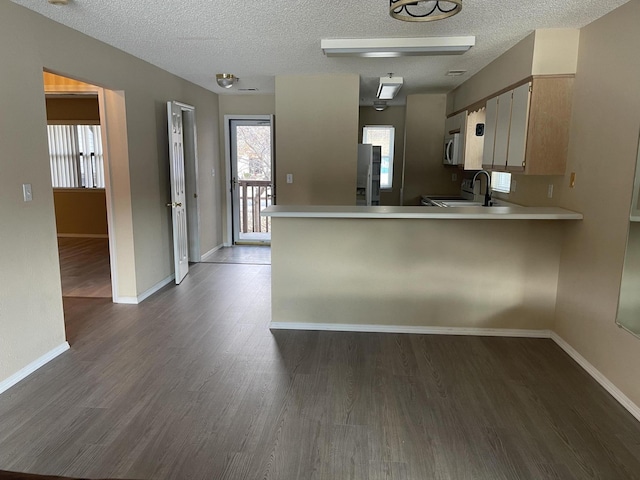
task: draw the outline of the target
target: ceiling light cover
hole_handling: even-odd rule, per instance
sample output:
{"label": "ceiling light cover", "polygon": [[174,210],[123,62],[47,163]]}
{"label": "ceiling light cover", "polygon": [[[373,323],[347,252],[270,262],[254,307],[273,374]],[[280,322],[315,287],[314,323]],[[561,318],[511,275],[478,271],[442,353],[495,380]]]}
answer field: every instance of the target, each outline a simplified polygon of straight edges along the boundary
{"label": "ceiling light cover", "polygon": [[231,88],[233,85],[237,80],[237,78],[232,74],[223,73],[221,74],[216,74],[216,80],[218,85],[223,88]]}
{"label": "ceiling light cover", "polygon": [[462,7],[462,0],[449,0],[427,1],[405,0],[390,0],[390,5],[389,12],[392,17],[399,20],[411,22],[426,22],[444,19],[455,15],[461,11]]}
{"label": "ceiling light cover", "polygon": [[431,55],[451,55],[462,54],[475,45],[475,36],[448,36],[446,37],[389,38],[349,39],[321,39],[321,47],[325,56],[352,56],[382,58],[388,58],[406,56]]}
{"label": "ceiling light cover", "polygon": [[387,102],[385,101],[374,101],[373,104],[373,108],[377,111],[382,111],[386,109],[387,107]]}
{"label": "ceiling light cover", "polygon": [[381,77],[378,90],[376,95],[378,99],[383,100],[390,100],[394,98],[402,86],[403,84],[403,77],[389,77]]}

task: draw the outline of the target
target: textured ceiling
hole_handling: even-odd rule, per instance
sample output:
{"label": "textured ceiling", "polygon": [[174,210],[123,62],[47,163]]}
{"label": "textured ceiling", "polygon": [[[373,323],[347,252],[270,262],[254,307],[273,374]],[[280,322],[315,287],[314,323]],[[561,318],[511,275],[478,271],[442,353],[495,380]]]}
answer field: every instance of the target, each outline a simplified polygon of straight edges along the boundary
{"label": "textured ceiling", "polygon": [[[388,0],[239,0],[234,2],[219,0],[69,0],[68,6],[54,6],[43,0],[12,0],[17,3],[54,20],[118,48],[215,92],[223,94],[243,93],[236,88],[257,88],[259,93],[273,93],[275,74],[355,73],[361,75],[361,104],[372,104],[379,77],[391,73],[404,77],[405,83],[396,102],[403,102],[406,94],[447,92],[467,79],[537,28],[582,27],[629,0],[464,0],[462,12],[451,18],[435,22],[414,24],[393,19],[388,15]],[[464,55],[386,59],[325,57],[320,48],[320,39],[329,38],[413,37],[444,35],[476,35],[476,46]],[[215,84],[215,73],[234,73],[240,80],[230,92]],[[462,77],[449,77],[444,74],[449,70],[468,70]]]}

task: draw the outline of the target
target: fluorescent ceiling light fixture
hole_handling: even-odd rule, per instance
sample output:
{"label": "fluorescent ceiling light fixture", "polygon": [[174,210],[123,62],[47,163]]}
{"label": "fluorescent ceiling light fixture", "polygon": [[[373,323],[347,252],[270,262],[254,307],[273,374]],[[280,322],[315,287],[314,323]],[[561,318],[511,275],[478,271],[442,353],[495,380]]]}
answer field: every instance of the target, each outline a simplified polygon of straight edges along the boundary
{"label": "fluorescent ceiling light fixture", "polygon": [[376,95],[378,99],[383,100],[390,100],[394,98],[402,86],[403,84],[403,77],[381,77],[378,90]]}
{"label": "fluorescent ceiling light fixture", "polygon": [[450,36],[448,37],[395,38],[349,39],[321,39],[321,47],[325,56],[354,56],[380,58],[390,58],[404,56],[435,55],[453,55],[462,54],[475,45],[475,36]]}

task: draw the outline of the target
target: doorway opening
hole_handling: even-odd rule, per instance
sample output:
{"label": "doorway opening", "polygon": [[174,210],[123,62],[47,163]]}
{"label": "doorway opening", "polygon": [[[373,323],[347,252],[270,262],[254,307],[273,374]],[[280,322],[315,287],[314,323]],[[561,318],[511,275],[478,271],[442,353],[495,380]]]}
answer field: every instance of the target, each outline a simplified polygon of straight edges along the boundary
{"label": "doorway opening", "polygon": [[227,159],[229,167],[228,173],[227,208],[227,236],[229,245],[270,245],[271,237],[271,226],[270,217],[261,217],[261,210],[275,204],[274,175],[273,115],[245,116],[225,115],[225,131]]}
{"label": "doorway opening", "polygon": [[45,92],[49,155],[54,201],[62,290],[62,297],[113,298],[107,207],[107,194],[105,178],[105,162],[98,87],[46,72],[43,77]]}
{"label": "doorway opening", "polygon": [[[91,114],[92,122],[88,122],[81,111],[72,112],[70,118],[63,118],[59,123],[72,125],[59,130],[57,138],[54,133],[51,142],[62,142],[67,144],[67,150],[65,154],[55,153],[49,155],[52,177],[52,185],[55,185],[54,175],[71,177],[75,183],[67,183],[62,186],[66,195],[94,195],[93,200],[103,207],[102,213],[95,213],[87,216],[73,228],[84,229],[79,232],[57,230],[68,235],[60,238],[72,239],[59,243],[73,243],[73,239],[81,239],[89,244],[91,240],[100,240],[103,244],[94,250],[85,246],[85,255],[100,255],[101,266],[88,275],[98,275],[100,269],[104,283],[109,275],[111,290],[109,296],[114,303],[138,304],[142,298],[137,294],[132,219],[131,198],[125,100],[124,92],[104,88],[45,70],[43,74],[43,87],[46,98],[67,100],[75,98],[87,100],[93,105]],[[86,232],[91,227],[85,224],[99,220],[104,233]],[[68,197],[74,208],[88,207],[78,197]],[[78,268],[84,270],[92,266],[92,260],[84,259]],[[96,96],[99,122],[95,120],[95,100]],[[72,246],[68,251],[73,255],[80,252]],[[78,130],[78,124],[87,124],[91,126]],[[86,290],[77,292],[86,297],[89,285]],[[102,295],[107,296],[107,288],[102,289]],[[71,270],[70,274],[77,275],[79,270]],[[66,158],[59,159],[54,155],[61,155]],[[106,208],[106,233],[104,229]],[[74,135],[83,138],[75,140]],[[109,158],[117,159],[110,163]],[[100,143],[103,149],[99,153]],[[97,168],[101,162],[103,168]],[[98,201],[101,195],[104,200]]]}

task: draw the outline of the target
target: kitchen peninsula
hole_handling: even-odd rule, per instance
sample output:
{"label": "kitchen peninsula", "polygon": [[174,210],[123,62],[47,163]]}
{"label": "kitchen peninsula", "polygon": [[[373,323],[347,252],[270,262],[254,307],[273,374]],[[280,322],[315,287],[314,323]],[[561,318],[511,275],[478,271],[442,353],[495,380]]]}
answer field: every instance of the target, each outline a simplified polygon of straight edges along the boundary
{"label": "kitchen peninsula", "polygon": [[541,336],[551,327],[555,305],[564,221],[582,220],[582,214],[557,208],[513,207],[462,207],[454,208],[420,207],[280,206],[268,207],[262,215],[272,217],[272,328],[333,330],[503,334]]}

